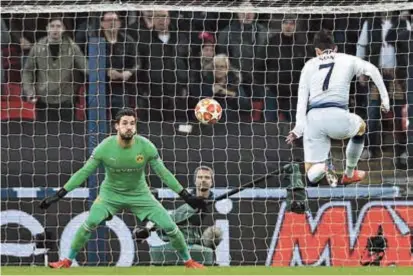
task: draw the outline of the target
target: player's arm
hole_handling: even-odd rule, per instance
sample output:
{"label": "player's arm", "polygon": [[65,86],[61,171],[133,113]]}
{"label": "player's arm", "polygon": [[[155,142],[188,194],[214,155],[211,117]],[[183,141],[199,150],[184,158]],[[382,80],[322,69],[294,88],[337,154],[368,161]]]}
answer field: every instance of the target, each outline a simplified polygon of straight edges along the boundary
{"label": "player's arm", "polygon": [[185,189],[181,185],[176,178],[166,167],[160,157],[157,150],[153,144],[149,142],[147,147],[149,158],[149,163],[151,167],[159,178],[170,188],[180,196],[185,202],[189,204],[192,208],[201,210],[206,208],[206,202],[201,198],[196,197],[192,195]]}
{"label": "player's arm", "polygon": [[388,93],[381,74],[377,67],[372,64],[369,62],[353,56],[354,60],[355,73],[357,76],[364,75],[368,76],[371,78],[378,89],[379,90],[382,106],[383,111],[387,112],[390,110],[390,106]]}
{"label": "player's arm", "polygon": [[54,203],[58,201],[64,197],[68,193],[78,187],[85,182],[88,177],[97,169],[101,162],[102,144],[100,144],[94,151],[92,155],[84,165],[84,166],[75,173],[71,177],[68,181],[64,186],[64,187],[57,191],[55,195],[44,198],[40,204],[40,209],[46,209],[50,207]]}
{"label": "player's arm", "polygon": [[298,92],[298,97],[296,119],[296,124],[293,130],[292,130],[287,138],[287,143],[292,143],[295,139],[300,138],[303,134],[306,122],[306,117],[308,101],[309,97],[310,89],[308,85],[309,81],[310,71],[309,67],[311,66],[307,62],[302,71],[300,77]]}

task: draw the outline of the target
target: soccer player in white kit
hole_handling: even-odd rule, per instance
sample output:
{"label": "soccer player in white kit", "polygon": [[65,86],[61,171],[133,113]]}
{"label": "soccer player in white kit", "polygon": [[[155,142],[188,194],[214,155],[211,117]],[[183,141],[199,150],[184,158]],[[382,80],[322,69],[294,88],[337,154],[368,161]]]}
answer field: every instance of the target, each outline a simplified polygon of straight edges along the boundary
{"label": "soccer player in white kit", "polygon": [[332,37],[327,31],[320,31],[314,37],[314,45],[317,56],[308,61],[302,69],[299,84],[296,123],[294,128],[287,137],[286,142],[290,144],[295,140],[303,136],[305,167],[308,179],[312,183],[318,183],[329,171],[326,162],[329,156],[331,145],[331,139],[341,140],[350,138],[346,150],[346,168],[340,183],[346,185],[361,181],[365,178],[367,172],[355,169],[362,153],[364,145],[364,138],[366,130],[366,123],[359,116],[348,111],[349,94],[350,84],[354,76],[366,75],[372,78],[380,93],[382,110],[387,113],[390,108],[388,94],[380,72],[374,65],[357,57],[337,52],[337,48],[333,41]]}

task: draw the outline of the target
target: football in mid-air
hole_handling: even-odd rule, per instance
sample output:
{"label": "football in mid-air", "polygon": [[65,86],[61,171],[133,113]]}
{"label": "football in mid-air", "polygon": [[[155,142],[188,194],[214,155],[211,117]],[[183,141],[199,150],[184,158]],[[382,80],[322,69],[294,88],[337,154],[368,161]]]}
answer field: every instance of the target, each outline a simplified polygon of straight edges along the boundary
{"label": "football in mid-air", "polygon": [[197,119],[203,124],[204,124],[208,125],[217,123],[221,118],[222,116],[222,108],[220,104],[215,100],[211,98],[207,98],[200,100],[197,104],[195,108],[195,114]]}

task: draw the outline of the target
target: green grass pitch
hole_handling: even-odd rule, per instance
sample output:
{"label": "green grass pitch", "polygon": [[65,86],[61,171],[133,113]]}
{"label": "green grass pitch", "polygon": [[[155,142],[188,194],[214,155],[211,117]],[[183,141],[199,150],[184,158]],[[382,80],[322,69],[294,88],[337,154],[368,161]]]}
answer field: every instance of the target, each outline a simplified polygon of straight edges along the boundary
{"label": "green grass pitch", "polygon": [[43,267],[15,267],[5,266],[1,268],[1,275],[92,275],[183,275],[249,275],[253,276],[260,275],[413,275],[413,267],[387,267],[383,268],[377,267],[281,267],[283,268],[276,267],[254,266],[220,267],[208,267],[204,270],[193,270],[178,266],[159,267],[141,266],[137,266],[124,268],[116,267],[76,267],[68,269],[54,270]]}

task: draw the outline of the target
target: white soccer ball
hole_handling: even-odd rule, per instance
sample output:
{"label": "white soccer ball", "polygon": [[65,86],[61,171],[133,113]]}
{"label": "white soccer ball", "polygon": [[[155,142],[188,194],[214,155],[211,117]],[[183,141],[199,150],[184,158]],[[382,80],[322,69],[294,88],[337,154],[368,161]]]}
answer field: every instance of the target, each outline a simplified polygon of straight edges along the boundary
{"label": "white soccer ball", "polygon": [[195,108],[195,114],[197,119],[203,124],[204,124],[208,125],[217,123],[221,118],[222,116],[222,108],[220,104],[215,100],[211,98],[207,98],[200,100],[197,104]]}

